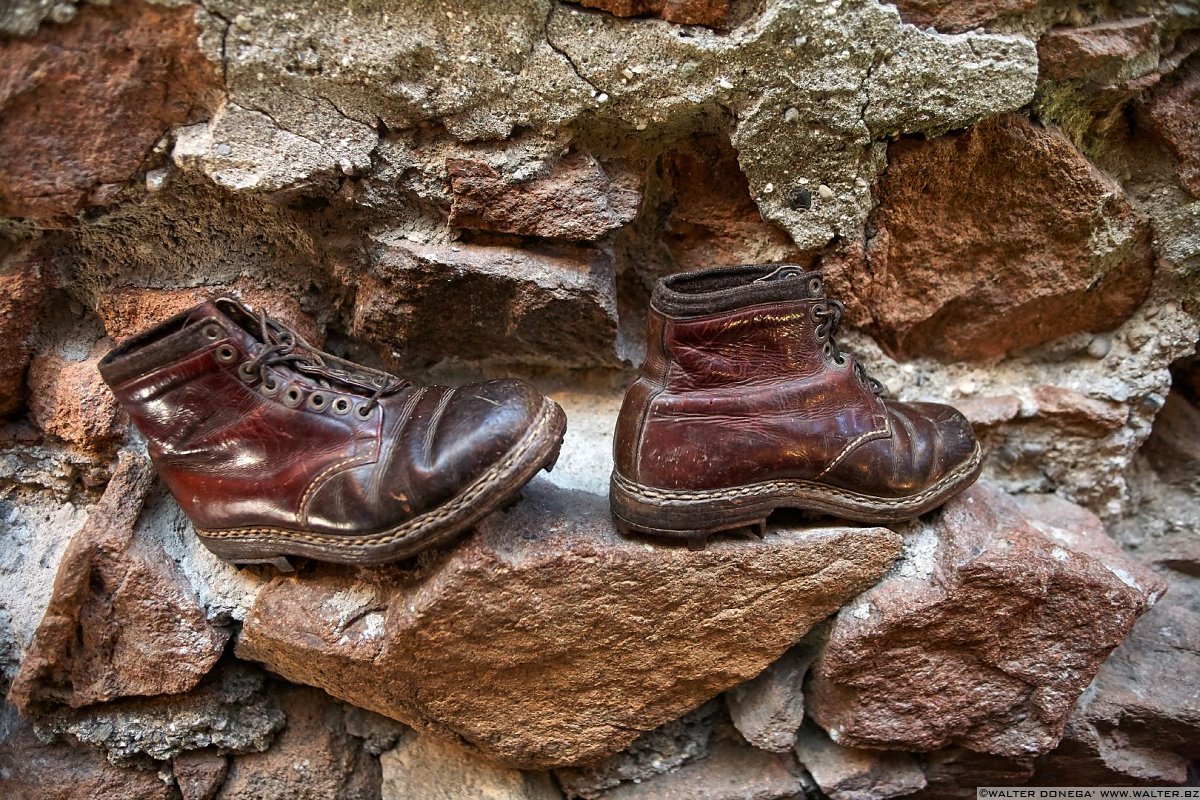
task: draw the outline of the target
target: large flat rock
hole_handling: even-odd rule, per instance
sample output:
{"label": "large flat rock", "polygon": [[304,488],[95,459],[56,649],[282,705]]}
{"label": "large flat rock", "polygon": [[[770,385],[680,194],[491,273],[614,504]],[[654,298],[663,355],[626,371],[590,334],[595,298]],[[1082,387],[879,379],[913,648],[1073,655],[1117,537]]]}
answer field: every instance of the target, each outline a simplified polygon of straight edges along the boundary
{"label": "large flat rock", "polygon": [[324,568],[297,576],[276,578],[261,590],[245,621],[237,652],[294,681],[317,686],[340,698],[445,737],[460,738],[488,756],[514,766],[543,767],[584,763],[618,752],[637,737],[762,671],[811,627],[882,576],[900,551],[899,534],[880,528],[822,527],[771,531],[763,541],[731,539],[715,542],[701,552],[623,539],[614,532],[603,497],[558,489],[538,480],[509,514],[491,515],[470,538],[448,553],[427,559],[411,568],[359,571]]}

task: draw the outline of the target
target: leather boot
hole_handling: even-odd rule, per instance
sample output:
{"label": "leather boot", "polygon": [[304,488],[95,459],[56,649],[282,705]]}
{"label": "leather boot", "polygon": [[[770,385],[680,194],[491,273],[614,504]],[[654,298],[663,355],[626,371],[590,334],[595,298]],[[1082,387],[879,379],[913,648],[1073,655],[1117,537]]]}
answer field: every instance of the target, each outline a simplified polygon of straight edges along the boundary
{"label": "leather boot", "polygon": [[844,307],[825,297],[821,275],[786,264],[721,268],[670,276],[655,285],[648,317],[647,355],[625,397],[615,433],[615,468],[611,482],[611,506],[619,529],[685,538],[700,547],[711,532],[747,526],[761,535],[767,515],[779,507],[795,508],[872,524],[918,517],[974,482],[980,469],[981,452],[967,419],[947,405],[890,401],[851,354],[840,351],[833,337]]}
{"label": "leather boot", "polygon": [[542,468],[552,468],[566,428],[562,409],[527,384],[509,379],[458,387],[420,386],[317,350],[285,326],[226,297],[201,304],[118,346],[101,361],[100,372],[145,439],[161,478],[193,522],[201,541],[221,558],[240,563],[275,563],[286,570],[289,555],[350,564],[377,564],[403,558],[452,539],[510,499]]}

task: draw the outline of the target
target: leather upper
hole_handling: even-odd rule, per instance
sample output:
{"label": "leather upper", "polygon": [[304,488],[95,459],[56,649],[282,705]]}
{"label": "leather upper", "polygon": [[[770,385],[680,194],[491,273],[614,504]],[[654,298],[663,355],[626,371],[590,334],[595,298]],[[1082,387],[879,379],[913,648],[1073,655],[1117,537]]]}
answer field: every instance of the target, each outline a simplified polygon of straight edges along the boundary
{"label": "leather upper", "polygon": [[481,382],[457,388],[412,386],[390,375],[323,354],[273,322],[274,328],[295,340],[290,360],[269,360],[256,374],[246,366],[278,337],[258,331],[252,311],[227,298],[199,305],[116,348],[100,364],[101,373],[142,434],[162,479],[197,527],[204,530],[256,527],[360,534],[389,529],[450,499],[482,474],[516,444],[535,419],[544,399],[534,388],[515,380]]}
{"label": "leather upper", "polygon": [[970,458],[976,446],[971,428],[963,416],[946,405],[890,401],[876,395],[869,379],[850,354],[839,352],[831,337],[840,314],[825,297],[820,274],[783,264],[716,269],[673,276],[657,285],[648,319],[647,355],[620,411],[615,439],[616,468],[622,476],[641,485],[665,489],[718,489],[778,479],[811,480],[874,496],[899,497],[918,492]]}

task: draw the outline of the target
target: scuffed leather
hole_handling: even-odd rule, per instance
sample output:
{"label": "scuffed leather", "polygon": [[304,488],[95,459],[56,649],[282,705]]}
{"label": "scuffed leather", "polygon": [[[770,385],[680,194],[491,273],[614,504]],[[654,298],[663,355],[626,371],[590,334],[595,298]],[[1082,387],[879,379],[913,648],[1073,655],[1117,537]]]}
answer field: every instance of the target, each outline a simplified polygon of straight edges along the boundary
{"label": "scuffed leather", "polygon": [[[915,494],[965,462],[973,454],[976,442],[965,417],[946,405],[886,401],[875,395],[856,371],[853,355],[832,356],[819,334],[821,291],[809,298],[797,293],[796,285],[821,289],[808,272],[802,285],[781,281],[772,302],[757,281],[752,294],[737,286],[704,294],[710,307],[735,306],[726,310],[695,316],[668,316],[652,305],[649,314],[647,355],[637,378],[628,390],[618,420],[614,445],[617,472],[643,486],[676,490],[721,489],[780,479],[811,480],[882,498]],[[725,291],[758,300],[746,306],[720,299]],[[719,276],[727,284],[743,271],[757,268],[729,268]],[[687,281],[674,277],[671,289],[677,293],[686,289]]]}
{"label": "scuffed leather", "polygon": [[[148,443],[149,452],[165,484],[197,527],[206,530],[260,527],[356,535],[389,529],[450,499],[480,476],[518,442],[536,418],[544,398],[531,386],[511,380],[476,383],[458,388],[409,386],[382,396],[368,419],[332,411],[332,400],[342,397],[358,407],[371,393],[348,387],[321,387],[315,378],[281,364],[267,369],[281,384],[275,396],[264,396],[257,381],[250,385],[238,377],[237,368],[263,346],[255,334],[207,302],[114,351],[101,362],[101,373]],[[281,401],[288,386],[298,386],[305,397],[319,390],[330,399],[325,408],[289,407]],[[225,364],[215,355],[224,344],[236,347],[237,357]],[[201,333],[215,322],[223,333],[209,340]]]}

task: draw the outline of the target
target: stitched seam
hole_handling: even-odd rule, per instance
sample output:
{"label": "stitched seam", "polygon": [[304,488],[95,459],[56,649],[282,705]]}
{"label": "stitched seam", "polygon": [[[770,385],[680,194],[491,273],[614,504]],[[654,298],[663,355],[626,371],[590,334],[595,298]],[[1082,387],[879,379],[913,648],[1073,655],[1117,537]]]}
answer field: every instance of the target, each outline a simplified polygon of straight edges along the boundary
{"label": "stitched seam", "polygon": [[920,493],[899,498],[874,498],[805,480],[787,480],[773,481],[727,490],[712,490],[697,492],[652,489],[639,486],[618,473],[614,473],[613,482],[618,488],[634,497],[664,504],[693,501],[732,500],[775,494],[792,490],[811,488],[819,489],[823,492],[849,500],[866,501],[880,507],[906,507],[939,493],[945,485],[974,470],[982,460],[982,448],[977,444],[972,458],[940,480]]}
{"label": "stitched seam", "polygon": [[884,417],[884,428],[870,431],[861,435],[850,442],[844,448],[816,477],[817,480],[823,477],[846,457],[857,446],[870,438],[882,438],[882,436],[891,434],[889,418]]}
{"label": "stitched seam", "polygon": [[546,401],[538,421],[529,431],[520,443],[511,450],[504,460],[486,473],[454,499],[421,516],[412,519],[394,528],[375,534],[351,539],[347,536],[337,536],[266,527],[214,530],[195,529],[198,535],[213,539],[242,539],[261,540],[265,537],[281,537],[284,542],[299,541],[323,545],[337,545],[347,547],[361,547],[391,544],[405,539],[433,525],[459,515],[464,511],[472,511],[478,498],[496,483],[508,477],[509,472],[538,442],[540,436],[554,418],[556,405],[551,401]]}
{"label": "stitched seam", "polygon": [[429,426],[424,437],[422,453],[424,462],[428,464],[432,456],[433,441],[439,424],[455,392],[453,388],[445,392],[432,413],[429,422]]}
{"label": "stitched seam", "polygon": [[[362,455],[344,459],[323,470],[312,480],[301,499],[299,507],[299,518],[302,525],[308,525],[309,506],[314,499],[317,491],[340,471],[367,464],[377,460],[381,451],[381,445],[383,422],[381,413],[376,427],[373,451]],[[421,387],[401,410],[401,428],[415,405],[416,400],[421,396],[425,389]]]}

